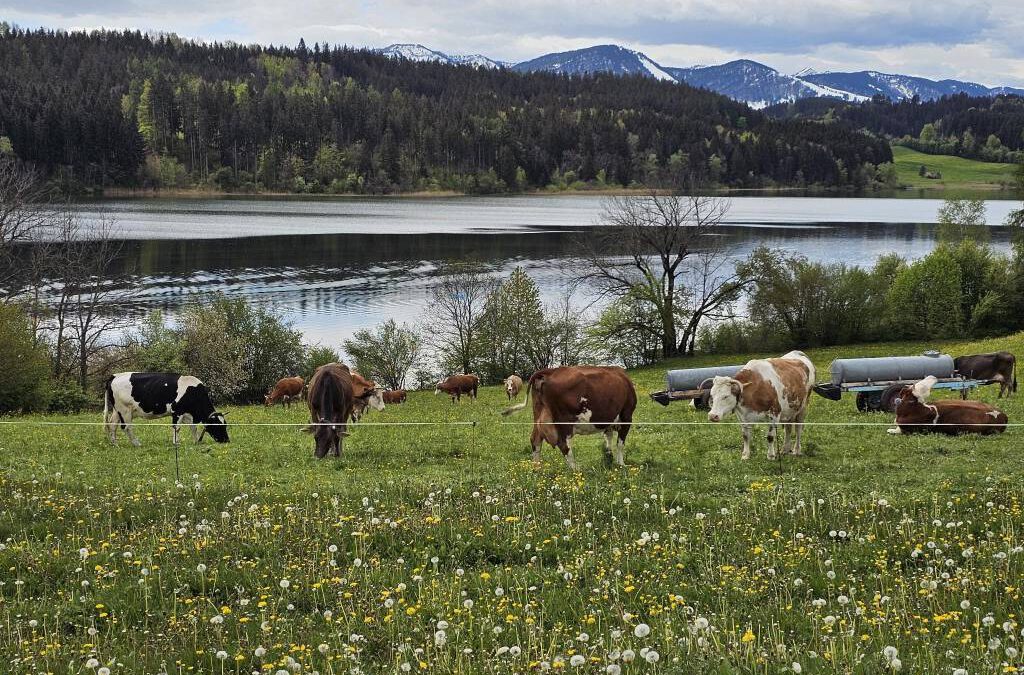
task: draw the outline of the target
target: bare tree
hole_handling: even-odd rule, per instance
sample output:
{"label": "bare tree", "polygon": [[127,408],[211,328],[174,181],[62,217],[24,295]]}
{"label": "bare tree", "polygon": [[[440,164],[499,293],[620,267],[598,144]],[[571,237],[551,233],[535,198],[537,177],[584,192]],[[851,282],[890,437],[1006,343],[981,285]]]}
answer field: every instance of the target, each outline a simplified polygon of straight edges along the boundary
{"label": "bare tree", "polygon": [[108,220],[101,220],[86,232],[77,218],[69,214],[56,222],[56,231],[50,245],[52,270],[49,285],[51,289],[47,327],[52,336],[54,375],[72,374],[83,389],[87,386],[91,363],[101,354],[113,347],[113,340],[128,324],[122,304],[128,300],[129,292],[110,279],[110,271],[121,254],[123,243],[114,224]]}
{"label": "bare tree", "polygon": [[363,375],[378,381],[390,389],[404,389],[409,373],[420,360],[422,349],[422,336],[406,324],[398,325],[394,319],[390,319],[372,329],[363,329],[355,332],[352,338],[343,342],[344,350],[352,359],[357,370]]}
{"label": "bare tree", "polygon": [[8,300],[22,293],[28,280],[24,262],[17,257],[17,248],[39,239],[49,223],[53,213],[48,204],[46,191],[35,172],[12,159],[0,157],[0,300]]}
{"label": "bare tree", "polygon": [[427,322],[429,341],[446,363],[460,367],[463,373],[471,372],[473,361],[478,349],[478,323],[488,296],[494,285],[493,281],[482,274],[470,269],[456,269],[442,277],[439,283],[431,288]]}
{"label": "bare tree", "polygon": [[[727,199],[703,195],[663,195],[652,193],[645,196],[617,196],[607,200],[601,219],[602,229],[584,242],[585,257],[580,279],[592,283],[603,298],[628,299],[652,308],[623,329],[649,335],[660,343],[663,358],[692,350],[697,332],[703,321],[723,315],[749,282],[732,270],[726,271],[732,260],[715,232],[726,216],[730,205]],[[655,321],[646,320],[649,315],[657,317]]]}

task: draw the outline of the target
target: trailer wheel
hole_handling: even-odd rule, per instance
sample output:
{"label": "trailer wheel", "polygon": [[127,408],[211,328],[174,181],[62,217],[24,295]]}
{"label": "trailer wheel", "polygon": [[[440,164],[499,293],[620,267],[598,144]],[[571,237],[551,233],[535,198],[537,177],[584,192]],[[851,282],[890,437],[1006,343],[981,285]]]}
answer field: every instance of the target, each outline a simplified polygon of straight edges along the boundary
{"label": "trailer wheel", "polygon": [[858,392],[856,398],[856,405],[859,412],[877,412],[881,410],[881,392],[871,391],[869,392]]}
{"label": "trailer wheel", "polygon": [[879,403],[880,403],[879,411],[894,413],[896,407],[895,402],[903,388],[903,385],[897,384],[893,384],[882,391]]}

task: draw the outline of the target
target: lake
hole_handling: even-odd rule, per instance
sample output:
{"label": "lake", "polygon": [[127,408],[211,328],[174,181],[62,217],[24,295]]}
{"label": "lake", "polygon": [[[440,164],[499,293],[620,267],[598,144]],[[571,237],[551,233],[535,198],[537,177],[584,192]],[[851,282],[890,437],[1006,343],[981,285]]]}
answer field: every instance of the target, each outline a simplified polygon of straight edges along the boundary
{"label": "lake", "polygon": [[[111,271],[118,283],[133,290],[131,306],[122,309],[137,315],[156,307],[172,313],[193,297],[219,292],[267,305],[288,319],[312,341],[336,346],[358,328],[369,327],[389,317],[412,322],[421,316],[429,290],[447,263],[470,260],[496,276],[522,265],[539,284],[545,302],[560,298],[571,281],[568,266],[587,231],[600,221],[601,196],[558,196],[298,199],[293,197],[155,198],[88,201],[77,206],[86,228],[108,217],[128,241],[119,269]],[[798,252],[813,260],[869,265],[880,255],[892,251],[909,258],[921,257],[934,247],[934,226],[940,199],[744,196],[734,198],[720,234],[728,239],[737,261],[761,244]],[[988,202],[988,223],[997,227],[1020,202],[996,199]],[[1008,246],[1005,229],[993,227],[993,243],[1000,247]],[[592,297],[584,287],[574,296],[582,306]]]}

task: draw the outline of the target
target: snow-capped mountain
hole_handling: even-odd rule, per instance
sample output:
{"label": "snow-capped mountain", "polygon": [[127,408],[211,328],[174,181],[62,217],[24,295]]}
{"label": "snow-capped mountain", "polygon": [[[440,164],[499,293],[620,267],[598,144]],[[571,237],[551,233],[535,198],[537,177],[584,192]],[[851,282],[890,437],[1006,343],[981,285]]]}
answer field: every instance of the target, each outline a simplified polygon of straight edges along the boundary
{"label": "snow-capped mountain", "polygon": [[549,54],[516,64],[512,68],[522,72],[547,71],[570,75],[580,75],[605,72],[620,75],[643,75],[662,80],[675,81],[675,77],[664,68],[642,53],[615,45],[601,45],[567,52]]}
{"label": "snow-capped mountain", "polygon": [[388,56],[419,61],[432,61],[483,68],[507,67],[522,72],[544,71],[572,75],[611,73],[618,75],[642,75],[661,80],[680,82],[714,91],[757,108],[809,97],[824,97],[853,102],[865,101],[880,94],[894,100],[907,99],[917,96],[924,101],[959,93],[980,96],[1010,94],[1024,96],[1024,89],[1005,87],[990,88],[980,84],[949,79],[937,81],[925,78],[871,71],[849,72],[819,72],[807,68],[790,76],[756,61],[741,59],[718,65],[681,68],[661,65],[643,53],[616,45],[600,45],[572,51],[552,53],[515,64],[501,62],[479,54],[451,55],[417,44],[394,44],[377,51]]}
{"label": "snow-capped mountain", "polygon": [[758,62],[743,59],[716,66],[702,66],[687,68],[665,68],[677,81],[718,92],[737,100],[744,101],[756,109],[782,102],[788,102],[801,98],[821,96],[851,101],[864,101],[867,97],[803,80],[799,76],[782,74],[776,70]]}
{"label": "snow-capped mountain", "polygon": [[973,96],[987,96],[1003,94],[1023,94],[1024,90],[1005,87],[991,88],[976,83],[947,79],[936,81],[925,78],[871,71],[858,72],[832,72],[807,74],[802,77],[805,81],[832,88],[854,93],[869,98],[879,94],[895,100],[912,98],[916,95],[923,100],[935,99],[945,95],[964,93]]}
{"label": "snow-capped mountain", "polygon": [[395,58],[401,58],[416,61],[436,61],[456,65],[469,65],[481,68],[495,68],[506,67],[505,63],[491,59],[481,54],[457,55],[452,55],[428,48],[420,44],[393,44],[377,51],[378,53]]}

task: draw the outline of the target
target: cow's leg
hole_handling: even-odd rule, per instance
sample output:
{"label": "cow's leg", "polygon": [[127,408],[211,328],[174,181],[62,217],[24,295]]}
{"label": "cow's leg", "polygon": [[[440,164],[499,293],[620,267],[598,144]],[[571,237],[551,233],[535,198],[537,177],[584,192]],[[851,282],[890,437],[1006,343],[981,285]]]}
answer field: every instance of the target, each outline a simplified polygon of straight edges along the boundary
{"label": "cow's leg", "polygon": [[131,443],[136,447],[140,447],[141,444],[134,434],[131,424],[132,420],[132,415],[130,410],[125,411],[119,411],[123,424],[123,428]]}
{"label": "cow's leg", "polygon": [[615,431],[613,427],[608,427],[603,434],[603,452],[605,463],[610,466],[613,462],[612,451],[613,453],[614,435]]}
{"label": "cow's leg", "polygon": [[624,447],[627,434],[629,430],[629,425],[625,426],[620,426],[618,430],[616,442],[614,450],[614,459],[617,466],[621,467],[625,467],[624,458]]}
{"label": "cow's leg", "polygon": [[174,446],[178,446],[179,442],[179,425],[181,418],[176,414],[172,414],[172,438]]}
{"label": "cow's leg", "polygon": [[343,437],[341,433],[337,433],[334,445],[334,455],[336,458],[340,458],[343,446]]}
{"label": "cow's leg", "polygon": [[795,443],[791,451],[793,455],[798,456],[802,454],[802,435],[804,428],[804,421],[807,412],[806,407],[796,419],[792,425],[795,435]]}
{"label": "cow's leg", "polygon": [[751,453],[751,445],[752,425],[747,423],[742,424],[743,448],[741,458],[743,460],[749,460]]}
{"label": "cow's leg", "polygon": [[777,457],[776,448],[776,437],[778,433],[778,428],[779,424],[777,418],[773,418],[769,421],[767,437],[768,444],[767,459],[773,460]]}
{"label": "cow's leg", "polygon": [[571,436],[560,436],[558,444],[559,449],[561,449],[566,460],[567,466],[574,471],[578,470],[578,467],[576,463],[571,445]]}
{"label": "cow's leg", "polygon": [[539,425],[535,424],[532,431],[530,440],[532,453],[532,461],[536,464],[541,464],[541,450],[543,443],[543,434]]}
{"label": "cow's leg", "polygon": [[112,444],[116,444],[116,434],[119,423],[119,413],[115,406],[108,417],[106,429],[109,435],[110,441]]}

